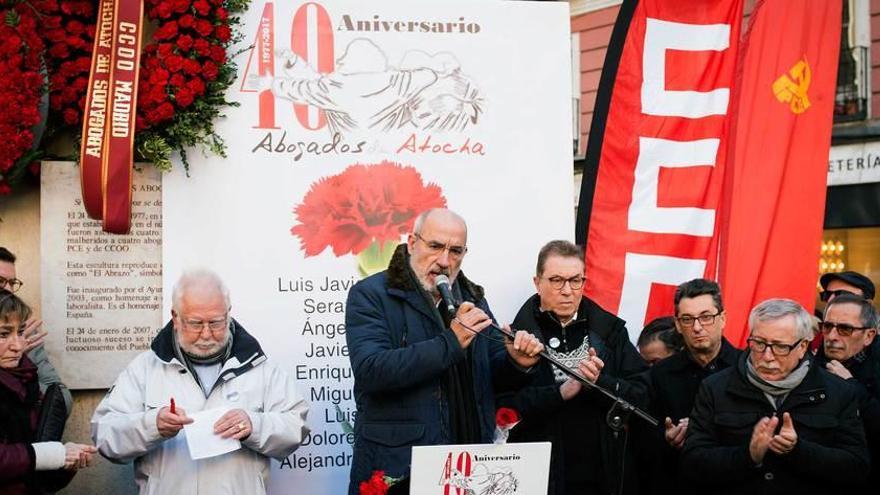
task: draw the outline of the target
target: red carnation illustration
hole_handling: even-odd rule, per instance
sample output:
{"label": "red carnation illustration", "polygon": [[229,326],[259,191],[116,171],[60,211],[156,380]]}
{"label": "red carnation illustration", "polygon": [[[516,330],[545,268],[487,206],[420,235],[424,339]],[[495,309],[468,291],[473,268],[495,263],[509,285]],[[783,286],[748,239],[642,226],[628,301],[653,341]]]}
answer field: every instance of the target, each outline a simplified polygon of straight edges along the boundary
{"label": "red carnation illustration", "polygon": [[424,184],[421,174],[415,168],[388,161],[375,164],[355,164],[336,175],[322,178],[313,184],[301,203],[293,209],[299,223],[291,228],[291,233],[299,237],[306,256],[316,256],[330,246],[337,257],[350,253],[357,256],[362,277],[385,269],[393,251],[400,242],[402,236],[411,230],[416,217],[425,210],[447,206],[440,186],[432,183]]}

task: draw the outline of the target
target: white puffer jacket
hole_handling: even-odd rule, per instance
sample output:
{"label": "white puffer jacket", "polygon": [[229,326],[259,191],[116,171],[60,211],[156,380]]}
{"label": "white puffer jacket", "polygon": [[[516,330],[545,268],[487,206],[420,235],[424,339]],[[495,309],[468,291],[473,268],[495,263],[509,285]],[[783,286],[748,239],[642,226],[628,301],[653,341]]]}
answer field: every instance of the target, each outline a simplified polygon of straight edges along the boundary
{"label": "white puffer jacket", "polygon": [[[102,455],[115,462],[123,463],[134,460],[135,477],[141,494],[183,495],[264,494],[268,483],[270,458],[283,459],[297,448],[308,431],[306,424],[308,405],[295,389],[292,376],[266,358],[258,342],[235,321],[232,353],[224,364],[217,382],[207,398],[191,372],[174,354],[171,322],[155,337],[150,350],[138,355],[122,373],[96,410],[91,420],[92,439]],[[248,412],[253,425],[253,433],[242,442],[242,448],[224,455],[195,461],[190,458],[184,431],[169,440],[159,435],[156,422],[159,409],[169,405],[172,397],[188,414],[217,407],[240,408]]]}

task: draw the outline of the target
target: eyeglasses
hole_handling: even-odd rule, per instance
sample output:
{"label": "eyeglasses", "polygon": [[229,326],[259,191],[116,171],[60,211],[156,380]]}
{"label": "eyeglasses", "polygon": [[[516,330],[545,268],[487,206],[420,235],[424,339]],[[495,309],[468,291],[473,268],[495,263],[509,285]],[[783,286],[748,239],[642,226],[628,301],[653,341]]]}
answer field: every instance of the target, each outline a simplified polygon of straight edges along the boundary
{"label": "eyeglasses", "polygon": [[694,317],[695,316],[686,315],[676,318],[682,327],[689,328],[693,326],[697,320],[703,327],[710,326],[714,324],[715,320],[722,312],[719,312],[715,314],[704,314]]}
{"label": "eyeglasses", "polygon": [[774,343],[770,343],[750,337],[747,340],[750,350],[760,354],[764,352],[769,347],[773,355],[778,356],[788,356],[804,339],[799,340],[792,344]]}
{"label": "eyeglasses", "polygon": [[419,240],[421,240],[432,254],[439,254],[446,250],[448,250],[450,257],[454,259],[460,259],[467,253],[467,246],[452,246],[435,241],[425,239],[418,233],[412,234]]}
{"label": "eyeglasses", "polygon": [[24,283],[22,281],[16,278],[7,278],[0,276],[0,287],[9,286],[9,290],[14,293],[18,291]]}
{"label": "eyeglasses", "polygon": [[825,290],[821,291],[819,295],[821,301],[825,302],[829,301],[832,297],[837,297],[843,294],[848,294],[859,295],[851,291],[843,289],[836,290]]}
{"label": "eyeglasses", "polygon": [[227,328],[228,318],[228,314],[225,314],[222,319],[218,319],[206,321],[182,319],[184,329],[191,333],[201,333],[204,329],[206,325],[213,334]]}
{"label": "eyeglasses", "polygon": [[830,334],[832,330],[836,328],[839,335],[845,337],[851,336],[855,330],[866,330],[872,327],[858,327],[844,323],[837,323],[828,321],[824,321],[819,324],[821,330],[824,335]]}
{"label": "eyeglasses", "polygon": [[578,290],[582,288],[585,282],[585,277],[581,276],[577,276],[569,278],[565,278],[557,276],[551,277],[546,279],[554,290],[561,290],[567,282],[572,290]]}

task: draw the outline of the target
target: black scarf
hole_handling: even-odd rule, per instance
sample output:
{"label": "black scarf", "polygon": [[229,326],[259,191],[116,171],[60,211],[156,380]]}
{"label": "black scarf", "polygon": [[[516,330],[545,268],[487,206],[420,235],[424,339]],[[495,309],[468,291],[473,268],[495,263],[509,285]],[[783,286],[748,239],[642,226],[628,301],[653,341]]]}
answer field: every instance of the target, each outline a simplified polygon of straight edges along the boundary
{"label": "black scarf", "polygon": [[[465,358],[454,364],[446,371],[442,385],[444,394],[448,400],[450,435],[450,444],[470,444],[479,443],[481,438],[478,414],[476,408],[471,355],[475,341],[465,351]],[[437,320],[443,323],[443,328],[450,328],[450,324],[455,315],[449,314],[444,304],[435,304],[433,296],[426,291],[411,268],[408,252],[405,257],[405,262],[410,281],[432,309]],[[456,282],[451,289],[457,301],[462,299],[460,285]]]}

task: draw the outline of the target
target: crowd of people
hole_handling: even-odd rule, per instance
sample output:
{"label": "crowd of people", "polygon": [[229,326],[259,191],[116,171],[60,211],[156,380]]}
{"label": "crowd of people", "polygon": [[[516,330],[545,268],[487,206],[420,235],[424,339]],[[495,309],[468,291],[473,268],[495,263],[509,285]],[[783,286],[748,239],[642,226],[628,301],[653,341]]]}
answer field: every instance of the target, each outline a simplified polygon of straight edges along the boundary
{"label": "crowd of people", "polygon": [[[880,353],[876,337],[880,320],[872,302],[876,291],[869,278],[855,272],[827,273],[820,278],[825,308],[817,318],[792,299],[779,298],[764,300],[750,311],[746,349],[740,350],[724,337],[726,315],[720,285],[707,279],[692,279],[675,288],[673,314],[650,322],[633,345],[625,322],[584,296],[584,249],[564,240],[550,241],[537,253],[533,295],[523,302],[510,327],[498,328],[483,289],[460,270],[468,249],[466,221],[451,210],[433,209],[418,215],[405,243],[399,245],[386,270],[356,283],[347,296],[345,323],[357,411],[348,495],[359,495],[359,487],[377,470],[397,479],[409,477],[412,446],[492,442],[497,407],[513,408],[523,420],[510,432],[509,442],[551,441],[549,495],[687,493],[835,493],[872,486],[880,480]],[[268,359],[259,342],[232,316],[229,290],[214,272],[199,270],[184,273],[173,288],[171,320],[158,332],[149,349],[130,362],[95,411],[91,421],[93,445],[61,442],[61,431],[44,426],[47,409],[65,421],[72,401],[44,351],[45,330],[18,296],[14,254],[0,247],[0,493],[35,494],[58,490],[99,453],[113,462],[133,462],[140,493],[266,493],[270,458],[282,459],[295,450],[306,436],[308,407],[287,370]],[[214,435],[240,440],[242,449],[198,461],[192,459],[180,430],[193,421],[188,413],[214,408],[227,411],[213,423]],[[593,388],[599,386],[659,419],[656,427],[632,415],[623,426],[608,420],[615,402]],[[538,356],[542,353],[581,375],[580,381]],[[443,295],[437,281],[448,279],[450,294]],[[407,494],[405,481],[392,489]]]}
{"label": "crowd of people", "polygon": [[[624,429],[607,420],[614,401],[542,359],[531,366],[516,357],[515,345],[507,341],[508,353],[501,351],[502,334],[486,322],[493,319],[483,289],[461,273],[467,246],[466,221],[446,209],[424,212],[386,271],[359,282],[349,292],[346,323],[358,413],[349,494],[357,495],[359,485],[375,471],[406,478],[412,446],[487,441],[494,427],[487,418],[496,407],[512,407],[523,419],[511,432],[509,441],[547,441],[552,442],[549,493],[553,495],[669,493],[837,493],[876,484],[880,391],[880,362],[875,338],[878,325],[872,281],[855,272],[829,273],[821,278],[824,313],[817,319],[796,302],[783,298],[765,300],[751,310],[746,350],[738,349],[724,338],[726,317],[720,285],[704,278],[687,281],[676,288],[672,315],[649,322],[633,346],[624,322],[582,294],[585,281],[584,250],[567,241],[550,241],[538,253],[534,279],[535,294],[526,300],[511,324],[530,342],[529,354],[539,348],[586,379],[652,414],[661,423],[655,428],[633,415]],[[452,292],[462,304],[451,313],[436,283],[441,274],[452,280]]]}

